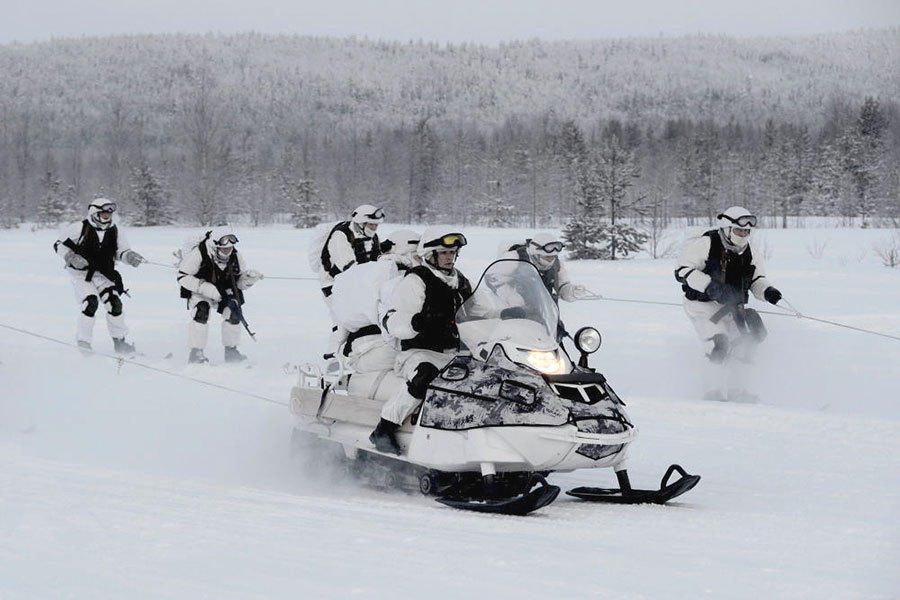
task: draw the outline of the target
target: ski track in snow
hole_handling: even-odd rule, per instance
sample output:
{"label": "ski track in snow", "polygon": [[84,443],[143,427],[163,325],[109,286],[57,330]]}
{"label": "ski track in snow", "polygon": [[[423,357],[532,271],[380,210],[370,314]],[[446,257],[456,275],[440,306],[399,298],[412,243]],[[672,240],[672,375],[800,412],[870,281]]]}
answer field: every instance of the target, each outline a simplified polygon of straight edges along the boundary
{"label": "ski track in snow", "polygon": [[[704,477],[696,488],[669,506],[602,506],[563,497],[527,518],[457,512],[418,495],[374,491],[329,474],[315,478],[288,458],[291,419],[286,408],[148,371],[0,329],[0,598],[401,598],[412,597],[805,598],[866,599],[899,597],[900,413],[896,368],[900,361],[900,343],[784,317],[766,317],[770,335],[743,384],[762,397],[758,405],[702,402],[704,364],[699,343],[680,308],[601,302],[562,304],[569,330],[593,322],[604,335],[604,346],[593,360],[627,403],[641,434],[631,448],[630,469],[635,486],[652,487],[672,461]],[[121,269],[134,298],[125,301],[129,326],[146,363],[286,402],[294,378],[281,365],[314,360],[327,340],[327,314],[314,281],[262,281],[248,293],[247,317],[261,341],[241,346],[256,364],[253,368],[186,367],[186,313],[171,270],[147,265]],[[804,243],[824,230],[760,231],[774,253],[767,262],[770,278],[798,308],[812,315],[900,335],[900,272],[883,268],[872,255],[858,259],[885,232],[826,230],[830,245],[819,261],[808,256]],[[70,284],[50,250],[55,231],[0,232],[9,265],[0,274],[0,322],[71,341],[76,311]],[[601,294],[618,297],[678,302],[673,260],[638,259],[619,263],[569,263],[573,276]],[[308,275],[305,254],[309,232],[276,228],[238,231],[250,265],[270,275]],[[514,240],[518,232],[465,228],[470,240],[459,265],[474,279],[496,251],[499,239]],[[133,246],[151,260],[164,262],[191,232],[187,229],[128,229]],[[566,490],[579,485],[614,486],[613,473],[580,471],[551,477]],[[109,352],[111,346],[101,317],[95,327],[95,348]],[[212,325],[208,355],[221,363],[217,325]]]}

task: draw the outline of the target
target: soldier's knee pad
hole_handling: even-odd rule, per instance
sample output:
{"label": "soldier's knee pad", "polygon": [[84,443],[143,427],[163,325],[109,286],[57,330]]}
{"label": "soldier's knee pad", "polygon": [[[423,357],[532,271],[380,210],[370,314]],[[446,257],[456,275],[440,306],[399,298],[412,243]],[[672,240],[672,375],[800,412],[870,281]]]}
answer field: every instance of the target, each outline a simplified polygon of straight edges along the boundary
{"label": "soldier's knee pad", "polygon": [[85,297],[83,301],[84,305],[82,312],[85,316],[94,317],[99,305],[99,298],[95,295],[90,295]]}
{"label": "soldier's knee pad", "polygon": [[198,323],[205,324],[208,322],[210,307],[209,302],[201,301],[196,305],[193,320]]}
{"label": "soldier's knee pad", "polygon": [[439,374],[439,369],[431,363],[423,362],[416,369],[416,373],[407,384],[407,388],[411,396],[420,400],[424,400],[429,383]]}
{"label": "soldier's knee pad", "polygon": [[123,306],[120,298],[117,295],[110,293],[107,301],[109,305],[108,312],[111,316],[119,316],[122,314],[122,310]]}
{"label": "soldier's knee pad", "polygon": [[759,313],[753,309],[745,309],[745,321],[750,335],[758,343],[763,341],[767,336],[767,330]]}

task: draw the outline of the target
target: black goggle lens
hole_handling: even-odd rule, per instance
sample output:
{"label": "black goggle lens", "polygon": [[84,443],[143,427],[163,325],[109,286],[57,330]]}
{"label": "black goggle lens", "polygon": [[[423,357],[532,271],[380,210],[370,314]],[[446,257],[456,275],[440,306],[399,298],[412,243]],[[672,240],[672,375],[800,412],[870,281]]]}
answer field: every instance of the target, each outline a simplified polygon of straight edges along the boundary
{"label": "black goggle lens", "polygon": [[236,244],[238,242],[238,238],[233,234],[228,234],[215,241],[216,245],[221,246],[227,246]]}
{"label": "black goggle lens", "polygon": [[534,244],[536,247],[545,253],[550,254],[555,254],[561,252],[565,245],[561,242],[557,241],[545,244],[541,246]]}

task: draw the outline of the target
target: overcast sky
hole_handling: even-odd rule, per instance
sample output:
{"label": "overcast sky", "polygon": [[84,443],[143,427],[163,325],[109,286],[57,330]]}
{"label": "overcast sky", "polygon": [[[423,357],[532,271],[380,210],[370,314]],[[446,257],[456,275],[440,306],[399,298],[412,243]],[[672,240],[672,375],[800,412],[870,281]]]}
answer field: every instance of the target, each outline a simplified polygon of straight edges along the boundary
{"label": "overcast sky", "polygon": [[631,36],[680,35],[700,32],[732,34],[741,36],[803,34],[900,25],[900,0],[454,0],[4,0],[0,0],[0,42],[45,40],[54,37],[72,37],[128,33],[257,31],[271,33],[291,33],[331,36],[356,36],[376,39],[496,42],[514,39],[581,39]]}

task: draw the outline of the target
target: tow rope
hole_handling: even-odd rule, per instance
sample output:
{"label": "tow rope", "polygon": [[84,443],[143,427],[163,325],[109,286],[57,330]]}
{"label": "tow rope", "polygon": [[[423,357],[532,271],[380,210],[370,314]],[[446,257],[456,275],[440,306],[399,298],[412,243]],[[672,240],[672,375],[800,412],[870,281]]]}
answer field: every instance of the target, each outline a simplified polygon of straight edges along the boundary
{"label": "tow rope", "polygon": [[[830,320],[810,316],[801,313],[797,310],[786,300],[783,301],[789,306],[791,312],[783,311],[757,310],[756,312],[763,314],[804,319],[856,331],[863,333],[900,341],[900,336],[885,333],[854,326]],[[658,301],[653,301],[623,298],[613,298],[600,295],[592,292],[593,295],[582,300],[601,300],[619,302],[669,306],[682,307],[681,303]]]}
{"label": "tow rope", "polygon": [[[155,372],[190,381],[214,388],[230,392],[247,397],[282,406],[290,406],[287,402],[277,400],[258,394],[238,389],[157,367],[151,366],[133,359],[94,350],[91,350],[90,354],[112,359],[117,361],[118,365],[131,364]],[[20,328],[0,323],[0,327],[15,332],[76,349],[82,351],[77,345],[55,338]]]}

